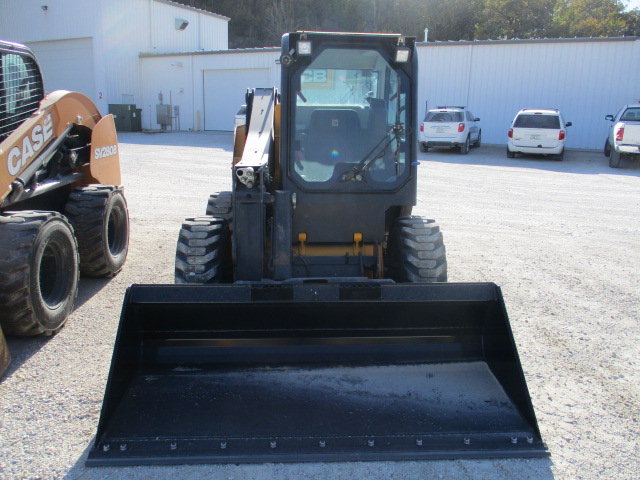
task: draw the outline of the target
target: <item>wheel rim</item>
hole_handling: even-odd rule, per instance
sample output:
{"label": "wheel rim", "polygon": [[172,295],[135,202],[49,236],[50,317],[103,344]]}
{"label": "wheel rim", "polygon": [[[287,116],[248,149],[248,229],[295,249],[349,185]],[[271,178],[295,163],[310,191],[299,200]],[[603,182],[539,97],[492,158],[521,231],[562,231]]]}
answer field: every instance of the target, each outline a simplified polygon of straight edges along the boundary
{"label": "wheel rim", "polygon": [[65,299],[68,293],[71,276],[64,271],[65,259],[67,255],[66,250],[72,247],[53,239],[47,243],[43,251],[39,266],[39,285],[40,295],[43,301],[49,308],[54,309],[60,305]]}
{"label": "wheel rim", "polygon": [[126,247],[128,239],[127,223],[124,211],[120,206],[115,206],[110,212],[107,224],[107,244],[110,254],[115,257],[121,254]]}

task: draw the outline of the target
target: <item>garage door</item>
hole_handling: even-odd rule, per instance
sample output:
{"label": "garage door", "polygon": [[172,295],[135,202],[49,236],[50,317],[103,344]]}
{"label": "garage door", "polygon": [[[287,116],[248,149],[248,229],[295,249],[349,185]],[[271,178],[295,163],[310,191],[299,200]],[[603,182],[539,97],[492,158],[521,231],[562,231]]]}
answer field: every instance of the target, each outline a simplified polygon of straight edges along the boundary
{"label": "garage door", "polygon": [[94,74],[93,47],[91,38],[28,43],[29,47],[33,50],[41,66],[44,79],[45,90],[49,92],[60,90],[78,91],[90,97],[95,101]]}
{"label": "garage door", "polygon": [[210,70],[204,71],[204,99],[205,111],[204,126],[205,130],[233,131],[234,126],[234,117],[240,106],[245,103],[245,95],[248,88],[270,87],[271,85],[268,69],[234,69],[232,70]]}

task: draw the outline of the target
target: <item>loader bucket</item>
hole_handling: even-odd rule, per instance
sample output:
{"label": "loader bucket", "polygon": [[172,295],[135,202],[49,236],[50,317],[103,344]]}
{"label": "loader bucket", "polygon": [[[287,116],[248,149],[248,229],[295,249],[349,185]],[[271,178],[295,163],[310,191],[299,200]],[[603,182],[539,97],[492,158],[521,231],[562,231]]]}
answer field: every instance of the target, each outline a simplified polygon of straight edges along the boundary
{"label": "loader bucket", "polygon": [[332,283],[130,286],[126,295],[96,438],[86,461],[87,466],[152,464],[389,460],[515,457],[545,457],[549,454],[541,438],[499,287],[492,283],[456,284],[397,284]]}

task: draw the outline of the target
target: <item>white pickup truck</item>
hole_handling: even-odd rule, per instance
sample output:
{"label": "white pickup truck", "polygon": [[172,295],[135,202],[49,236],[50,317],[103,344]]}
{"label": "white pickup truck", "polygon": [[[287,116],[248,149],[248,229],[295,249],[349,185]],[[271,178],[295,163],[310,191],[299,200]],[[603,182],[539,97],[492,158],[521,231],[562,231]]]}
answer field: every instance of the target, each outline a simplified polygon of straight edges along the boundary
{"label": "white pickup truck", "polygon": [[640,155],[640,103],[626,105],[615,115],[608,115],[604,118],[613,123],[610,129],[604,148],[605,155],[609,157],[609,165],[613,168],[618,168],[622,157],[625,156]]}

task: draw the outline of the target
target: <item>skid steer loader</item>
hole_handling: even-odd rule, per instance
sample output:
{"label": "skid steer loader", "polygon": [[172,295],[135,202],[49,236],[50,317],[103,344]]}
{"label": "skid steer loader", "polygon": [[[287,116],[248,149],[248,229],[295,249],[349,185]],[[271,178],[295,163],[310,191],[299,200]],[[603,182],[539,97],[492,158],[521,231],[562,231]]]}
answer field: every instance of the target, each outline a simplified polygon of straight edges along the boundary
{"label": "skid steer loader", "polygon": [[129,222],[127,207],[120,181],[119,154],[114,120],[111,115],[102,117],[90,99],[77,92],[57,91],[45,96],[40,69],[32,51],[23,45],[0,41],[0,325],[0,375],[8,365],[10,357],[3,335],[50,335],[61,328],[73,309],[80,274],[92,276],[112,276],[122,268],[128,252]]}
{"label": "skid steer loader", "polygon": [[410,215],[417,196],[416,109],[417,58],[413,39],[398,35],[297,32],[283,36],[281,94],[274,89],[252,89],[247,95],[247,125],[236,130],[231,191],[211,195],[206,214],[187,219],[180,230],[175,263],[175,285],[131,285],[126,294],[96,438],[86,465],[102,465],[512,457],[548,456],[537,423],[499,287],[492,283],[448,284],[444,242],[437,222]]}

